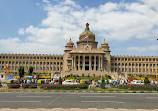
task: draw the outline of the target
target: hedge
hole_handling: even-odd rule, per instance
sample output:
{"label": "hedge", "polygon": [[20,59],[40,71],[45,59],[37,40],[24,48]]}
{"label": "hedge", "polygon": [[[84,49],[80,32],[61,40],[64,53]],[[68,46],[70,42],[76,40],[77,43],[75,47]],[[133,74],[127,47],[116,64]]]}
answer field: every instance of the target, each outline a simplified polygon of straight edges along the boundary
{"label": "hedge", "polygon": [[11,88],[20,88],[20,84],[9,84],[8,87]]}
{"label": "hedge", "polygon": [[147,90],[152,91],[150,90],[158,91],[158,85],[119,85],[118,87],[119,89],[123,89],[136,90]]}
{"label": "hedge", "polygon": [[62,89],[66,90],[77,89],[87,89],[88,87],[88,86],[84,84],[78,85],[63,85],[55,84],[57,85],[51,84],[42,84],[41,87],[41,89]]}
{"label": "hedge", "polygon": [[[37,84],[25,84],[25,88],[37,88]],[[24,88],[24,84],[22,84],[23,89]]]}

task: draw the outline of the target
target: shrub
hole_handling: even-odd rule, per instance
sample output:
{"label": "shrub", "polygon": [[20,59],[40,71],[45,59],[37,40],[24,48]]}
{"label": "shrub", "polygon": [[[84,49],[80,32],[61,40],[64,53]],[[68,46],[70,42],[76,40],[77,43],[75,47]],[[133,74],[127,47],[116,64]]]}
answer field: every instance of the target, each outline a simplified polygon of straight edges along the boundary
{"label": "shrub", "polygon": [[95,77],[95,74],[93,74],[93,77]]}
{"label": "shrub", "polygon": [[158,85],[119,85],[118,87],[119,89],[123,89],[136,90],[149,90],[149,91],[153,90],[157,91],[158,89]]}
{"label": "shrub", "polygon": [[105,87],[105,80],[103,78],[100,85],[100,87],[104,89]]}
{"label": "shrub", "polygon": [[148,78],[149,77],[145,77],[144,81],[145,85],[149,84],[150,82]]}
{"label": "shrub", "polygon": [[[25,84],[25,88],[37,88],[37,84]],[[24,88],[24,84],[22,84],[23,89]]]}
{"label": "shrub", "polygon": [[44,84],[40,86],[42,87],[41,88],[46,90],[47,89],[61,89],[65,90],[76,89],[87,89],[88,87],[88,86],[84,84],[76,85],[64,85],[50,84]]}
{"label": "shrub", "polygon": [[62,80],[60,76],[59,79],[59,81],[58,81],[60,85],[62,84]]}
{"label": "shrub", "polygon": [[84,77],[84,73],[83,72],[82,77]]}
{"label": "shrub", "polygon": [[11,88],[20,88],[20,84],[9,84],[8,87]]}

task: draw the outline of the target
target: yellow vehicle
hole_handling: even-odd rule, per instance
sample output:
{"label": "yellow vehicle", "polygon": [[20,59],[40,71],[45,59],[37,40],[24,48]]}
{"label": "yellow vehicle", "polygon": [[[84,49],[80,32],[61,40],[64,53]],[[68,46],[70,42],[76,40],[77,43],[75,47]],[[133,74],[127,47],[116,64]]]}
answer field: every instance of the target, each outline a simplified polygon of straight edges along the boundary
{"label": "yellow vehicle", "polygon": [[10,79],[9,81],[8,79],[7,86],[10,84],[18,83],[17,79]]}
{"label": "yellow vehicle", "polygon": [[89,84],[90,83],[89,79],[82,79],[81,78],[80,83],[85,83]]}
{"label": "yellow vehicle", "polygon": [[51,80],[49,79],[39,79],[37,85],[41,85],[42,84],[51,82]]}

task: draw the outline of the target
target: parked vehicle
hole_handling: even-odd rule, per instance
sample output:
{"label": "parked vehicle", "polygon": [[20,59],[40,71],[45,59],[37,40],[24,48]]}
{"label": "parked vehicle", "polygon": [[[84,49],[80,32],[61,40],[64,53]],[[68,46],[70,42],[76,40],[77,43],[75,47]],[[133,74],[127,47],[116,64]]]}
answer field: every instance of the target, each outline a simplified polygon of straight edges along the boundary
{"label": "parked vehicle", "polygon": [[133,84],[144,85],[144,81],[142,80],[133,80],[133,82],[132,80],[130,84]]}
{"label": "parked vehicle", "polygon": [[80,83],[75,82],[72,80],[66,80],[61,83],[64,85],[79,85]]}
{"label": "parked vehicle", "polygon": [[10,79],[9,81],[8,79],[7,86],[10,84],[18,83],[18,80],[16,79]]}

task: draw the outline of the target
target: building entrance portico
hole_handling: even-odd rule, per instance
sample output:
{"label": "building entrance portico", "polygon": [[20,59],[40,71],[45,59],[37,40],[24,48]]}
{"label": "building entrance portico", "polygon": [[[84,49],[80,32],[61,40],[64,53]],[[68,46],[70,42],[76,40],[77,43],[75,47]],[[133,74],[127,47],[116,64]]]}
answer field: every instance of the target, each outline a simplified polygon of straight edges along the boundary
{"label": "building entrance portico", "polygon": [[103,55],[95,55],[81,54],[71,54],[73,59],[72,58],[73,67],[72,65],[73,69],[73,70],[82,71],[100,71],[102,70],[103,72],[103,61],[102,63],[103,59]]}
{"label": "building entrance portico", "polygon": [[95,40],[95,36],[89,29],[89,25],[87,22],[86,27],[86,28],[84,32],[80,34],[79,41],[77,41],[77,46],[76,48],[74,44],[71,40],[66,44],[65,48],[64,59],[64,69],[62,73],[67,75],[71,74],[76,75],[88,74],[92,75],[94,74],[99,76],[100,74],[109,71],[107,70],[110,66],[110,53],[108,44],[104,41],[99,48],[98,50],[97,46],[98,42],[96,41]]}

